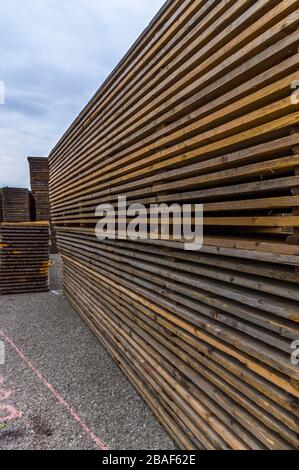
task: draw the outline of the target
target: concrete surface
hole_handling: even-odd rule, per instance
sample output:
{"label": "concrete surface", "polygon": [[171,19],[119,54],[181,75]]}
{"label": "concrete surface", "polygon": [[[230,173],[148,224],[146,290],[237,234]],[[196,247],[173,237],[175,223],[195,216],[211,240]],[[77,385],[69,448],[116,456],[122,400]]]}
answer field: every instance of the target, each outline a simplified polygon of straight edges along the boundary
{"label": "concrete surface", "polygon": [[55,265],[51,268],[51,289],[49,293],[10,296],[0,297],[0,339],[5,345],[5,364],[0,366],[0,449],[78,449],[83,450],[104,448],[126,450],[138,449],[169,450],[175,449],[175,444],[157,421],[145,403],[138,395],[105,350],[73,310],[61,291],[60,269],[61,265],[59,257],[53,256]]}

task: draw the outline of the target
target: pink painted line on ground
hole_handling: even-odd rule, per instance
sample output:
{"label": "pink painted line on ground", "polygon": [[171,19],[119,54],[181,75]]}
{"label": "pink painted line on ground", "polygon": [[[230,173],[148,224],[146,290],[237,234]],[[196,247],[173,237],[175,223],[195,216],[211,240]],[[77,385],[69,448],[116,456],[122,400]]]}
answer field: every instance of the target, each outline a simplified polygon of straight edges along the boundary
{"label": "pink painted line on ground", "polygon": [[61,404],[65,408],[69,414],[81,427],[85,432],[92,440],[96,446],[101,450],[110,450],[93,432],[84,422],[75,411],[60,394],[43,376],[39,371],[31,362],[26,356],[16,345],[10,337],[0,330],[0,334],[3,338],[15,351],[18,355],[23,361],[31,370],[38,379],[45,385],[55,398],[57,402]]}
{"label": "pink painted line on ground", "polygon": [[0,422],[5,422],[12,421],[16,419],[21,418],[23,414],[18,410],[12,406],[10,405],[0,405],[0,413],[4,413],[3,414],[7,413],[7,415],[1,416],[0,417]]}

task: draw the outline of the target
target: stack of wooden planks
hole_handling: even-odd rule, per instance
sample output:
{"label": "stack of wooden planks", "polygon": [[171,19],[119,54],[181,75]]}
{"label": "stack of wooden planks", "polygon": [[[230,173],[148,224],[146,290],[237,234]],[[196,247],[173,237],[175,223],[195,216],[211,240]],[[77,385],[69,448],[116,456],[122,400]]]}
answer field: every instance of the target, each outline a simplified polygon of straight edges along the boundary
{"label": "stack of wooden planks", "polygon": [[49,170],[48,159],[46,158],[29,157],[28,160],[29,164],[30,174],[31,189],[34,196],[35,204],[35,212],[37,221],[49,221],[50,217],[49,192]]}
{"label": "stack of wooden planks", "polygon": [[[49,191],[49,165],[48,158],[42,157],[28,157],[30,176],[31,188],[34,199],[35,215],[35,220],[40,222],[41,221],[46,221],[50,222],[51,219],[50,214]],[[54,227],[50,226],[51,234],[51,253],[57,253],[57,248],[55,232]]]}
{"label": "stack of wooden planks", "polygon": [[16,188],[7,188],[1,188],[1,220],[5,222],[30,222],[31,218],[31,197],[30,193],[28,189]]}
{"label": "stack of wooden planks", "polygon": [[[298,449],[299,385],[299,368],[291,358],[291,344],[299,338],[299,211],[299,154],[298,105],[292,94],[294,81],[298,80],[299,0],[170,0],[162,9],[50,154],[50,193],[52,214],[64,263],[64,283],[66,294],[74,307],[98,337],[179,445],[186,449]],[[204,203],[204,247],[199,251],[185,251],[183,242],[160,238],[143,240],[109,239],[99,243],[95,235],[95,209],[98,204],[116,205],[119,196],[126,196],[129,204]]]}
{"label": "stack of wooden planks", "polygon": [[49,287],[48,279],[49,263],[49,225],[46,223],[0,223],[0,295],[10,294],[40,292],[48,291]]}

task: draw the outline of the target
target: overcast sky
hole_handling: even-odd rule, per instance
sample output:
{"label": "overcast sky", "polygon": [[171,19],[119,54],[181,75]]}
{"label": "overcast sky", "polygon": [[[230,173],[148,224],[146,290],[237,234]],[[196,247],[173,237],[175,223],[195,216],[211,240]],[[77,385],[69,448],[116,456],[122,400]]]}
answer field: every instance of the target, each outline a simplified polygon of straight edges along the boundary
{"label": "overcast sky", "polygon": [[0,104],[0,187],[5,186],[25,187],[29,185],[27,156],[48,156],[49,152],[89,100],[163,4],[164,0],[12,0],[6,2],[0,0],[0,80],[6,84],[6,101],[4,105]]}

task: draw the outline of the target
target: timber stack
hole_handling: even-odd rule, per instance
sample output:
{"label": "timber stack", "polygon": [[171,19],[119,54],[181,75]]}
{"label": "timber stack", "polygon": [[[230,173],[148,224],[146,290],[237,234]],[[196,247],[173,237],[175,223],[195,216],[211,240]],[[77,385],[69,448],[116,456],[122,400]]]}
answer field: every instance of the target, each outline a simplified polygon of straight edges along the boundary
{"label": "timber stack", "polygon": [[[31,188],[34,199],[35,215],[35,220],[39,222],[47,221],[50,222],[51,220],[50,212],[49,193],[49,165],[48,158],[42,157],[28,157],[30,176]],[[57,248],[55,232],[54,228],[50,225],[51,237],[51,253],[57,253]]]}
{"label": "timber stack", "polygon": [[31,195],[28,189],[18,188],[7,188],[1,188],[1,220],[4,222],[30,222],[31,218]]}
{"label": "timber stack", "polygon": [[[291,86],[298,78],[299,0],[170,0],[162,9],[49,155],[51,209],[64,264],[64,287],[70,302],[101,341],[179,445],[186,449],[298,449],[299,369],[291,358],[291,344],[299,338],[299,255],[298,236],[299,138],[298,127],[299,109]],[[100,203],[117,206],[118,196],[126,196],[128,204],[187,203],[204,203],[204,245],[200,251],[185,251],[183,241],[159,239],[97,241],[95,209]]]}
{"label": "timber stack", "polygon": [[49,290],[48,274],[49,268],[49,225],[46,223],[0,223],[0,295],[22,293],[45,292]]}

